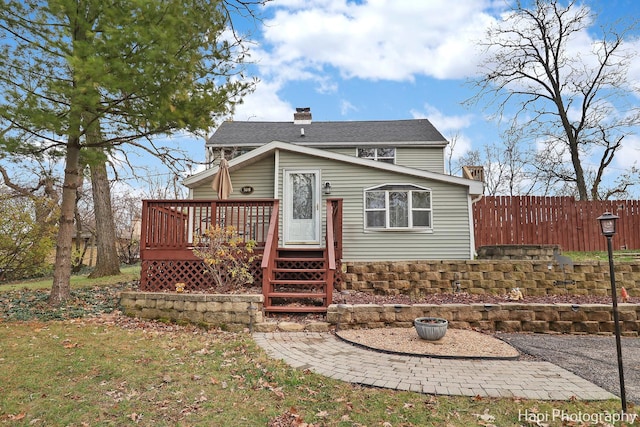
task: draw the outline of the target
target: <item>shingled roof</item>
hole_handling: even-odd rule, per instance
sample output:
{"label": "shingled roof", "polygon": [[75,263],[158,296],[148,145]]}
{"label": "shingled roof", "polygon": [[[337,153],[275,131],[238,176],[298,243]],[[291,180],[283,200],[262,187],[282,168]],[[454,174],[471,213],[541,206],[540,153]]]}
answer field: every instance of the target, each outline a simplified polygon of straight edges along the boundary
{"label": "shingled roof", "polygon": [[311,122],[312,123],[232,121],[222,123],[216,131],[207,142],[207,146],[227,147],[232,146],[259,146],[274,141],[288,142],[302,145],[325,146],[352,146],[362,144],[374,145],[392,143],[397,146],[406,145],[429,145],[442,146],[447,144],[446,140],[438,130],[426,119],[417,119],[413,120],[375,121]]}

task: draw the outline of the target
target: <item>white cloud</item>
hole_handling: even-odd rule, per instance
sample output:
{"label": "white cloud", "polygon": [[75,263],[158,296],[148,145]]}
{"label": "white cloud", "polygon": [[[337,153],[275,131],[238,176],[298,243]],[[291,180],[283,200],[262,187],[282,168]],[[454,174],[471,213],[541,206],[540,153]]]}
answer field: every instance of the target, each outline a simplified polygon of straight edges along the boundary
{"label": "white cloud", "polygon": [[458,0],[453,8],[449,0],[434,0],[419,2],[408,2],[388,0],[371,0],[363,3],[340,0],[325,0],[308,2],[290,1],[274,3],[275,15],[265,21],[264,38],[270,50],[270,57],[260,64],[274,73],[273,67],[288,74],[288,78],[309,78],[308,73],[323,72],[326,67],[334,68],[345,78],[357,78],[374,80],[413,81],[416,75],[424,75],[438,78],[458,78],[471,75],[475,70],[472,40],[479,38],[487,25],[492,19],[484,10],[491,5],[489,1],[467,0]]}
{"label": "white cloud", "polygon": [[412,116],[417,119],[422,118],[427,118],[443,135],[450,143],[448,150],[453,150],[452,158],[457,159],[469,151],[472,146],[472,142],[467,136],[462,133],[462,129],[469,128],[472,124],[472,115],[446,115],[436,108],[426,103],[424,107],[425,112],[412,111]]}
{"label": "white cloud", "polygon": [[426,118],[442,133],[458,132],[462,129],[470,127],[472,123],[472,115],[469,114],[465,115],[446,115],[437,108],[428,104],[424,104],[424,113],[415,110],[411,112],[414,118]]}
{"label": "white cloud", "polygon": [[345,100],[341,100],[340,103],[340,107],[341,115],[347,115],[349,111],[358,111],[358,109],[352,104],[349,101]]}
{"label": "white cloud", "polygon": [[260,82],[257,87],[255,92],[244,98],[243,103],[237,106],[234,116],[234,120],[247,121],[292,121],[294,108],[287,102],[281,99],[277,94],[281,87],[278,83]]}
{"label": "white cloud", "polygon": [[640,167],[640,136],[636,135],[628,135],[623,142],[622,146],[615,156],[615,162],[618,167],[622,169],[627,170],[633,166]]}

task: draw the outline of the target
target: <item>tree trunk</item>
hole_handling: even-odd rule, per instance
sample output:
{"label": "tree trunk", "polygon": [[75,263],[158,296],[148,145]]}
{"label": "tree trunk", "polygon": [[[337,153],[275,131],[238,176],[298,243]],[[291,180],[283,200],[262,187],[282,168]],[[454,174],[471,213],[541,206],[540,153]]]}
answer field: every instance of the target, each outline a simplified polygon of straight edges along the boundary
{"label": "tree trunk", "polygon": [[96,265],[89,277],[92,278],[116,275],[120,274],[120,264],[116,244],[115,227],[111,202],[110,185],[108,178],[105,161],[90,163],[91,179],[96,225],[96,236],[97,254]]}
{"label": "tree trunk", "polygon": [[80,147],[76,138],[68,143],[65,164],[64,180],[60,212],[59,229],[56,241],[56,249],[53,282],[49,299],[49,304],[54,305],[61,305],[70,297],[71,258],[72,252],[72,238],[73,234],[76,199],[76,194],[79,181],[79,169]]}

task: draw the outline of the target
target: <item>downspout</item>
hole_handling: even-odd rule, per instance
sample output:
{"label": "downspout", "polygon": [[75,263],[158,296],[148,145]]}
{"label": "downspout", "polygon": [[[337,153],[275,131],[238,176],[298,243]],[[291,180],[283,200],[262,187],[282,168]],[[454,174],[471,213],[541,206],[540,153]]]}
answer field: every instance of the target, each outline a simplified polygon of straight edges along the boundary
{"label": "downspout", "polygon": [[275,149],[274,158],[274,192],[273,197],[274,199],[278,199],[279,191],[278,193],[279,181],[279,149]]}

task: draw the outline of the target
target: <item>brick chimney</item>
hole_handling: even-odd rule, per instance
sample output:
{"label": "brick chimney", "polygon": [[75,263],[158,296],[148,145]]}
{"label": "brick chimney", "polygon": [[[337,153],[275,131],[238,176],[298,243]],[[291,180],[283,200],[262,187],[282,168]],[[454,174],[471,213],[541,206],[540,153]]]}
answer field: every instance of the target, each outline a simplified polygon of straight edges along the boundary
{"label": "brick chimney", "polygon": [[296,112],[294,114],[294,124],[310,124],[312,119],[311,110],[310,112],[310,107],[304,107],[300,108],[296,108]]}

